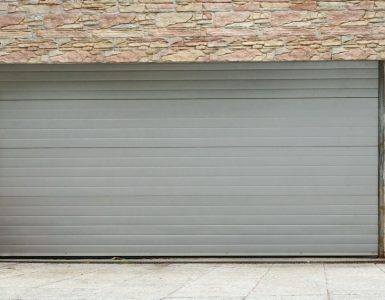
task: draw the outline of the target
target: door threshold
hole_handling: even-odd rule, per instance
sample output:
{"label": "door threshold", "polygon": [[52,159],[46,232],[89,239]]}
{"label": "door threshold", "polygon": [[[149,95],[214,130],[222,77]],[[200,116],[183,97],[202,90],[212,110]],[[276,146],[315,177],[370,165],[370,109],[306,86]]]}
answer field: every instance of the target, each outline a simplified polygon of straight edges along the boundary
{"label": "door threshold", "polygon": [[385,263],[385,258],[373,257],[267,257],[186,257],[161,257],[141,258],[119,257],[102,258],[94,257],[78,257],[37,257],[22,258],[12,257],[0,258],[0,263],[81,263],[104,264],[162,264],[179,263],[183,264],[202,263],[221,263],[258,264],[270,264],[274,263],[285,264],[323,263],[329,263],[333,264],[344,263]]}

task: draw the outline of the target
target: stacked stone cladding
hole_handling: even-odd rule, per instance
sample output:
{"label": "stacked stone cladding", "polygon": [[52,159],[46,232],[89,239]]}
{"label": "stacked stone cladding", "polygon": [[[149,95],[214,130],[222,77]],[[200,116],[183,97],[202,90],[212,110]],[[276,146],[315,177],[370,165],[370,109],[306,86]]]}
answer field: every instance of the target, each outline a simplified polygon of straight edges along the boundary
{"label": "stacked stone cladding", "polygon": [[18,0],[1,0],[0,5],[0,63],[119,63],[142,62],[197,62],[315,60],[385,60],[385,0],[290,0],[153,0]]}

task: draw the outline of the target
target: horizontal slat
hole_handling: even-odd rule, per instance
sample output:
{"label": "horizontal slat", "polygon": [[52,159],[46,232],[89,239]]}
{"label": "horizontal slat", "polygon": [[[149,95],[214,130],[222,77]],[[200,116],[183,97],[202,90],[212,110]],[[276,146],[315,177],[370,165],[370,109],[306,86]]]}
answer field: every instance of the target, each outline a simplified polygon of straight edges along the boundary
{"label": "horizontal slat", "polygon": [[341,244],[332,246],[320,244],[312,245],[301,244],[293,245],[243,245],[241,249],[238,245],[209,245],[204,245],[107,245],[2,245],[2,256],[13,256],[17,255],[32,256],[86,256],[105,256],[127,256],[128,253],[133,256],[196,256],[240,256],[244,255],[253,256],[258,252],[258,256],[298,256],[299,253],[305,256],[319,255],[320,256],[346,256],[373,255],[377,255],[377,246],[374,244]]}
{"label": "horizontal slat", "polygon": [[229,215],[236,216],[241,216],[254,215],[257,219],[259,215],[278,217],[289,215],[350,215],[354,214],[361,215],[377,215],[377,205],[363,205],[355,206],[333,205],[304,206],[298,205],[286,205],[276,206],[274,205],[244,206],[237,207],[235,202],[233,206],[169,206],[165,207],[157,205],[144,207],[138,206],[115,206],[111,207],[101,206],[78,206],[74,207],[70,206],[15,206],[1,207],[0,216],[124,216],[128,217],[135,216],[221,216]]}
{"label": "horizontal slat", "polygon": [[[378,97],[373,97],[337,98],[331,97],[309,98],[296,98],[292,99],[282,97],[274,99],[250,99],[244,98],[230,99],[211,99],[207,98],[193,99],[176,99],[172,101],[168,99],[140,100],[133,99],[129,100],[115,100],[111,99],[101,100],[69,100],[61,101],[53,99],[49,100],[22,100],[18,101],[6,100],[0,102],[0,109],[16,110],[19,112],[26,110],[32,112],[39,110],[59,110],[63,111],[74,110],[79,110],[85,113],[88,111],[93,113],[97,110],[111,110],[118,111],[122,109],[130,110],[134,109],[140,111],[142,115],[135,115],[134,121],[142,118],[147,109],[155,109],[161,111],[184,112],[189,116],[193,112],[202,113],[202,109],[210,109],[214,112],[219,109],[222,113],[226,111],[231,113],[240,112],[247,112],[246,108],[248,109],[253,108],[257,111],[264,109],[274,110],[278,107],[288,108],[292,112],[297,111],[292,107],[296,105],[300,107],[311,107],[318,106],[328,108],[332,105],[342,108],[356,108],[374,107],[378,102]],[[153,112],[155,114],[154,118],[163,121],[168,121],[164,115],[157,115]],[[211,114],[209,119],[204,119],[207,121],[217,121]],[[224,121],[231,121],[235,115],[231,115]],[[256,116],[252,116],[250,121],[255,121]],[[223,120],[224,116],[220,115],[218,120]],[[185,109],[192,109],[192,112],[186,112]],[[235,121],[244,121],[244,117]],[[142,119],[140,121],[147,121],[149,118]],[[129,120],[129,114],[125,119]],[[261,117],[266,119],[266,115]],[[230,123],[224,123],[228,126]]]}
{"label": "horizontal slat", "polygon": [[58,177],[0,177],[0,187],[91,187],[98,187],[102,186],[107,187],[140,187],[145,186],[152,187],[173,186],[177,187],[182,186],[252,186],[256,187],[261,186],[321,186],[354,186],[377,185],[377,176],[262,176],[216,176],[190,177],[186,176],[180,177],[170,177],[166,175],[162,177],[113,177]]}
{"label": "horizontal slat", "polygon": [[149,157],[105,157],[102,159],[96,157],[84,158],[86,157],[76,158],[0,158],[0,167],[19,167],[23,168],[30,167],[45,167],[49,168],[60,167],[213,167],[244,167],[283,166],[371,166],[375,168],[377,164],[377,157],[368,155],[331,156],[303,156],[299,155],[293,156],[269,156],[224,157]]}
{"label": "horizontal slat", "polygon": [[232,235],[225,236],[217,235],[171,235],[173,236],[163,235],[142,236],[106,235],[91,236],[85,235],[64,235],[60,236],[50,235],[28,236],[18,237],[0,235],[0,244],[5,245],[101,245],[193,245],[237,245],[241,247],[244,245],[257,245],[259,244],[272,245],[282,244],[287,245],[295,245],[299,244],[306,245],[322,244],[327,245],[354,244],[375,244],[378,237],[374,234],[370,235],[310,235],[306,236],[302,235]]}
{"label": "horizontal slat", "polygon": [[377,171],[372,166],[261,166],[257,168],[251,166],[235,167],[237,166],[197,167],[96,167],[74,167],[54,167],[38,168],[34,167],[26,168],[21,167],[11,168],[0,168],[0,177],[108,177],[112,178],[117,177],[164,177],[168,176],[175,177],[200,177],[223,176],[319,176],[372,176],[377,177]]}
{"label": "horizontal slat", "polygon": [[259,215],[258,217],[245,215],[240,218],[235,218],[234,215],[222,216],[130,216],[129,218],[126,216],[2,216],[0,219],[0,226],[47,226],[47,224],[58,226],[91,225],[144,225],[149,226],[154,225],[155,227],[159,225],[363,225],[377,225],[377,222],[373,215],[355,215],[303,215],[299,217],[298,215],[284,215],[279,218],[273,218],[270,216]]}
{"label": "horizontal slat", "polygon": [[[150,83],[146,80],[137,80],[133,81],[127,80],[103,81],[76,81],[54,82],[44,86],[44,91],[85,91],[89,92],[108,91],[138,91],[142,90],[151,91],[201,90],[218,90],[222,89],[229,90],[241,90],[245,89],[260,90],[265,90],[270,89],[274,90],[297,89],[337,89],[363,89],[378,88],[378,82],[377,78],[369,79],[341,79],[337,80],[333,79],[319,79],[313,80],[309,79],[293,80],[268,80],[264,79],[254,80],[240,80],[236,79],[230,80],[194,80],[178,81],[170,80],[166,77],[161,81],[154,81]],[[20,91],[20,82],[8,82],[2,83],[0,80],[0,90],[5,91]],[[31,82],[27,81],[22,84],[22,91],[42,91],[41,82]]]}
{"label": "horizontal slat", "polygon": [[102,235],[194,235],[292,235],[298,235],[299,231],[303,235],[358,235],[365,234],[376,235],[378,230],[377,226],[373,225],[341,225],[337,226],[331,225],[249,225],[246,226],[242,225],[159,225],[155,226],[137,225],[133,225],[129,226],[125,225],[112,225],[108,226],[104,225],[84,226],[54,226],[0,226],[0,236],[5,235],[12,235],[16,236],[25,235],[93,235],[97,236]]}
{"label": "horizontal slat", "polygon": [[266,70],[276,69],[281,70],[290,69],[299,70],[308,69],[312,70],[317,69],[356,69],[367,68],[378,69],[378,61],[332,61],[318,62],[310,61],[308,62],[279,62],[237,63],[177,63],[166,63],[158,64],[154,63],[124,64],[52,64],[48,65],[40,64],[33,65],[23,64],[2,65],[1,68],[4,71],[48,71],[67,71],[71,72],[76,71],[106,71],[111,70],[115,71],[140,70],[150,71],[157,70],[249,70]]}
{"label": "horizontal slat", "polygon": [[[138,187],[70,187],[5,187],[1,188],[1,195],[4,196],[98,196],[123,196],[146,195],[224,195],[232,196],[249,195],[315,195],[368,195],[377,196],[377,185],[353,186],[308,186],[262,186],[258,187],[250,186],[193,186],[162,186],[150,187],[146,186]],[[377,197],[369,197],[373,200]]]}
{"label": "horizontal slat", "polygon": [[[49,161],[53,162],[62,159],[67,159],[68,164],[70,158],[83,158],[88,159],[97,158],[100,163],[106,159],[112,161],[125,158],[129,161],[138,161],[146,159],[144,158],[157,159],[173,158],[177,160],[181,158],[212,158],[217,159],[221,158],[262,157],[267,159],[266,157],[296,157],[335,157],[329,159],[336,159],[339,157],[361,156],[364,160],[367,156],[370,161],[379,154],[377,147],[335,147],[292,147],[288,148],[272,147],[256,147],[244,148],[240,147],[206,148],[112,148],[107,150],[98,148],[82,149],[61,148],[55,149],[2,149],[0,152],[0,158],[39,158],[44,159],[57,158]],[[4,167],[5,159],[0,165]],[[149,166],[154,167],[155,165]]]}
{"label": "horizontal slat", "polygon": [[88,100],[101,100],[114,99],[118,100],[141,99],[199,99],[203,98],[210,99],[235,99],[239,98],[260,99],[281,99],[283,94],[287,98],[318,98],[322,97],[331,98],[344,98],[348,97],[359,98],[374,98],[378,96],[378,88],[372,88],[342,89],[334,88],[315,88],[311,89],[286,89],[276,90],[272,89],[248,90],[210,90],[210,94],[205,90],[157,91],[114,91],[112,95],[110,91],[100,91],[96,92],[84,91],[41,91],[35,92],[27,91],[5,91],[0,94],[0,100],[50,100],[54,99],[61,100]]}
{"label": "horizontal slat", "polygon": [[240,118],[197,118],[193,117],[185,118],[153,118],[137,119],[133,118],[127,119],[65,119],[62,117],[54,119],[0,119],[0,128],[3,129],[68,129],[100,129],[155,128],[251,128],[282,128],[283,124],[288,128],[293,128],[304,127],[308,128],[319,127],[325,128],[334,127],[349,127],[353,128],[362,127],[376,127],[378,122],[374,118],[370,118],[363,116],[315,116],[311,117],[307,116],[298,116],[294,118],[288,116],[284,117],[270,117]]}
{"label": "horizontal slat", "polygon": [[110,129],[71,129],[67,130],[61,129],[0,129],[0,133],[1,139],[39,139],[84,138],[104,138],[108,139],[115,138],[194,138],[243,137],[252,138],[275,137],[364,137],[377,137],[376,131],[376,127],[325,127],[327,128],[318,127],[308,128],[304,127],[288,128],[283,127],[281,128],[242,128],[238,129],[230,128],[204,128],[200,129],[188,128],[142,128]]}
{"label": "horizontal slat", "polygon": [[240,147],[259,147],[274,146],[278,147],[299,146],[316,146],[320,147],[331,146],[377,146],[378,137],[267,137],[258,139],[242,138],[104,138],[100,138],[58,139],[0,139],[0,148],[44,148],[53,147],[64,148],[68,147],[77,148],[88,147],[86,148],[102,147],[106,148],[113,147],[193,147],[229,147],[233,146]]}
{"label": "horizontal slat", "polygon": [[71,72],[71,76],[68,76],[68,72],[59,71],[56,67],[49,71],[49,68],[33,71],[33,69],[4,71],[4,68],[0,68],[0,81],[5,82],[15,81],[20,82],[36,82],[75,81],[103,81],[128,80],[132,81],[139,80],[165,80],[163,79],[180,81],[185,80],[248,80],[252,79],[265,80],[290,79],[288,80],[303,79],[315,79],[368,78],[366,79],[378,78],[378,68],[364,66],[358,69],[351,68],[329,69],[323,69],[316,66],[312,69],[264,69],[263,72],[255,72],[255,70],[249,69],[241,70],[237,69],[209,70],[173,70],[172,72],[163,70],[153,70],[149,72],[145,70],[133,70],[129,68],[119,71],[113,71],[108,68],[104,72],[87,71],[84,69],[80,69],[76,72]]}
{"label": "horizontal slat", "polygon": [[161,206],[165,207],[172,206],[245,206],[272,205],[278,206],[297,205],[344,205],[357,206],[370,204],[378,205],[369,201],[374,197],[368,196],[347,195],[349,196],[333,195],[323,196],[317,195],[305,196],[295,195],[291,196],[287,195],[279,196],[254,195],[250,196],[236,196],[238,197],[224,195],[220,196],[200,196],[196,195],[188,196],[174,196],[170,195],[166,196],[136,196],[126,197],[110,196],[74,197],[54,196],[42,197],[38,196],[34,197],[30,196],[20,197],[19,196],[9,197],[0,196],[0,207],[13,206],[106,206],[110,207],[117,206]]}
{"label": "horizontal slat", "polygon": [[[162,117],[161,122],[166,119],[183,118],[243,118],[281,118],[292,119],[297,117],[308,118],[312,114],[324,115],[330,117],[340,116],[349,109],[350,118],[375,116],[378,106],[378,100],[367,97],[354,99],[340,99],[336,98],[328,99],[316,99],[312,101],[308,99],[293,99],[289,101],[262,99],[235,99],[174,101],[166,100],[148,100],[144,101],[136,100],[124,101],[120,100],[98,101],[87,100],[71,101],[48,101],[46,106],[43,101],[33,102],[35,106],[25,105],[25,101],[3,101],[3,106],[0,111],[1,118],[5,120],[12,119],[94,119],[135,119],[139,117],[145,119]],[[227,126],[231,124],[228,119]],[[141,124],[146,126],[146,122]],[[329,109],[332,105],[333,110]]]}

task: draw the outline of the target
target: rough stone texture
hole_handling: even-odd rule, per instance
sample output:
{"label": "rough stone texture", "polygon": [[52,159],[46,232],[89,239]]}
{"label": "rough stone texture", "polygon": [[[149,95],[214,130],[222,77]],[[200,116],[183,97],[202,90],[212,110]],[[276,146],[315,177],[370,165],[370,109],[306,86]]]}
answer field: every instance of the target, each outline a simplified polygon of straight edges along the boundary
{"label": "rough stone texture", "polygon": [[348,60],[352,59],[385,60],[385,0],[203,0],[58,0],[2,0],[0,4],[0,63],[51,63],[132,62],[255,61],[310,60]]}

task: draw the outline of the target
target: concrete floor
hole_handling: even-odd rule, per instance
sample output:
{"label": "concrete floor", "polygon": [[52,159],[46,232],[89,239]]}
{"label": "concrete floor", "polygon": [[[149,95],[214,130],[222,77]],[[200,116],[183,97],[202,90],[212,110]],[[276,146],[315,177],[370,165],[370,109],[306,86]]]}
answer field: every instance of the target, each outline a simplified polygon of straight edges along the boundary
{"label": "concrete floor", "polygon": [[22,263],[0,263],[0,300],[44,300],[48,299],[69,300],[81,299],[94,300],[167,299],[171,300],[184,299],[230,300],[251,299],[287,299],[294,300],[345,299],[354,300],[385,299],[385,264],[365,263],[357,264],[211,264],[198,263],[194,264],[178,264],[174,263],[156,264],[66,264]]}

